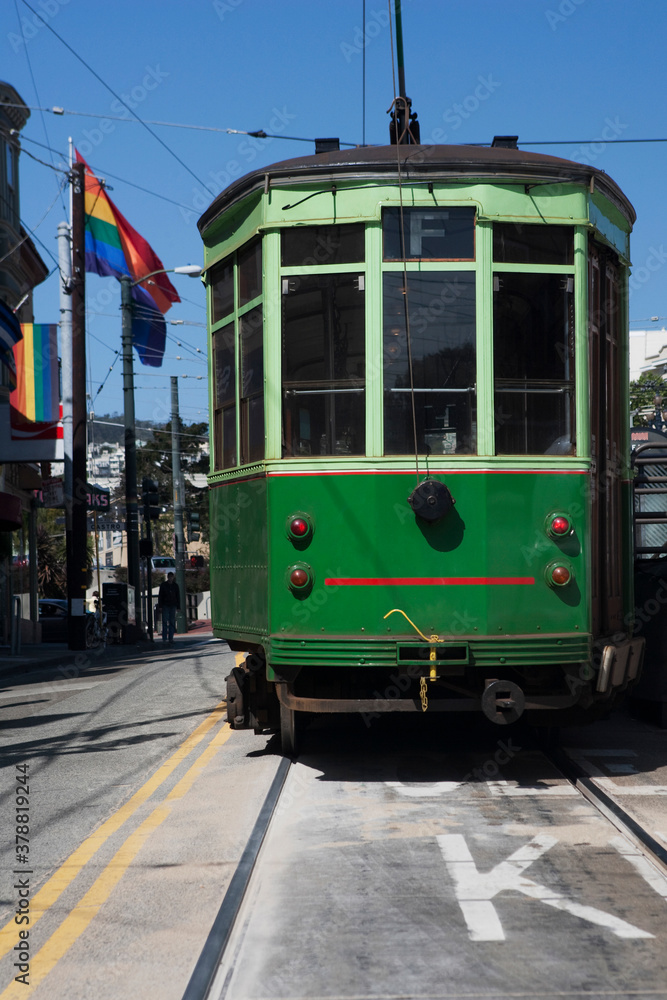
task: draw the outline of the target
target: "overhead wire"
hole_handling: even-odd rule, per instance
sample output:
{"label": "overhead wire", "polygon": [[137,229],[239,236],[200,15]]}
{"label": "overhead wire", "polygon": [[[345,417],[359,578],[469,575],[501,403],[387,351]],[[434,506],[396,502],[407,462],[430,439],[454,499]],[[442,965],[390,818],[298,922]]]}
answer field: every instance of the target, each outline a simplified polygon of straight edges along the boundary
{"label": "overhead wire", "polygon": [[[56,106],[52,107],[34,106],[2,102],[5,107],[26,108],[32,111],[41,111],[60,116],[68,115],[102,119],[114,120],[131,124],[143,124],[212,132],[221,134],[244,135],[255,138],[267,138],[312,143],[316,142],[315,138],[290,136],[279,133],[268,133],[263,130],[248,130],[144,119],[135,116],[136,120],[123,116],[116,116],[103,112],[81,112]],[[554,145],[579,145],[601,141],[599,137],[585,139],[569,140],[541,140],[529,141],[519,140],[519,146]],[[667,143],[667,137],[649,137],[647,138],[620,138],[604,139],[605,145],[618,144]],[[455,143],[452,145],[490,146],[489,141],[479,142],[468,141],[463,143]],[[360,144],[339,140],[342,147],[358,148]],[[362,146],[365,146],[365,126],[362,125]]]}
{"label": "overhead wire", "polygon": [[[267,133],[264,129],[248,130],[163,121],[159,120],[141,119],[135,116],[136,121],[125,116],[112,115],[105,112],[97,113],[77,111],[55,106],[51,108],[45,107],[34,107],[26,106],[31,110],[51,113],[57,116],[70,115],[124,122],[130,124],[139,124],[212,132],[221,134],[240,135],[246,135],[253,138],[266,139],[283,139],[291,141],[314,143],[315,138],[290,136],[280,133]],[[356,148],[359,143],[352,143],[339,140],[341,145]],[[7,106],[23,107],[25,105],[13,105],[7,104]]]}
{"label": "overhead wire", "polygon": [[[123,177],[116,175],[93,164],[90,164],[91,169],[95,172],[96,176],[102,176],[111,178],[136,189],[181,208],[191,211],[192,207],[179,202],[144,187]],[[32,155],[23,145],[26,141],[53,152],[61,156],[65,155],[59,151],[54,149],[24,135],[21,136],[21,148],[24,153],[45,166],[50,166]],[[108,184],[106,189],[111,189]]]}
{"label": "overhead wire", "polygon": [[[35,226],[34,230],[38,229],[39,227],[45,220],[53,208],[61,193],[65,185],[65,181],[62,182],[53,200],[39,221]],[[0,265],[9,257],[25,243],[30,238],[30,234],[26,231],[26,235],[17,243],[2,257],[0,257]]]}
{"label": "overhead wire", "polygon": [[43,18],[26,0],[20,0],[45,26],[98,81],[115,97],[148,132],[200,185],[204,183],[191,169],[135,112],[106,82],[55,30],[50,23]]}
{"label": "overhead wire", "polygon": [[[25,44],[24,49],[28,68],[34,91],[38,101],[40,100],[29,53],[29,47]],[[45,136],[47,143],[50,141],[43,111],[40,111],[40,117]],[[62,186],[58,193],[61,199],[66,218],[68,219],[68,212],[65,200],[62,196]],[[20,27],[20,19],[18,7],[18,0],[14,0],[14,5],[17,21]],[[55,166],[52,161],[51,165],[55,170]]]}

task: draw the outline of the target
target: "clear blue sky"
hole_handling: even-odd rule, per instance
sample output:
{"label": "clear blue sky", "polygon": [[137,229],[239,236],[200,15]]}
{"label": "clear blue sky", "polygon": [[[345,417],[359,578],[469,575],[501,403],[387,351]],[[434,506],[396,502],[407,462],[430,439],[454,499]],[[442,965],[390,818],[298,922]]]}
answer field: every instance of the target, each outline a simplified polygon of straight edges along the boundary
{"label": "clear blue sky", "polygon": [[[52,32],[52,28],[143,119],[227,129],[257,130],[299,137],[339,136],[344,142],[386,144],[393,85],[387,0],[366,0],[366,114],[362,102],[363,0],[27,0],[48,24],[43,26],[22,0],[2,0],[0,77],[13,85],[28,105],[90,113],[91,117],[33,113],[23,133],[23,149],[49,162],[52,155],[29,140],[46,144],[66,156],[69,135],[99,175],[107,178],[117,205],[168,267],[202,260],[196,219],[215,194],[235,178],[258,166],[314,151],[313,145],[280,138],[261,141],[222,132],[151,126],[175,157],[139,124],[106,117],[126,113],[114,97]],[[667,317],[667,198],[664,180],[667,143],[614,145],[605,140],[667,138],[664,90],[667,2],[658,0],[403,0],[406,83],[426,142],[489,142],[495,134],[518,134],[522,147],[591,163],[610,174],[634,203],[638,217],[631,249],[635,272],[630,308],[633,327],[651,326],[648,316]],[[178,380],[182,415],[187,422],[206,418],[205,333],[205,318],[203,289],[198,279],[173,278],[183,299],[166,317],[187,322],[172,327],[162,369],[135,367],[137,417],[160,420],[169,419],[169,375],[188,375]],[[115,280],[88,276],[90,390],[96,413],[123,411],[119,360],[100,394],[96,393],[120,347],[119,286]],[[59,175],[21,154],[22,220],[57,257],[56,230],[66,211],[58,193]],[[56,273],[36,293],[36,322],[54,322],[60,313]],[[536,141],[565,141],[565,145],[531,146]]]}

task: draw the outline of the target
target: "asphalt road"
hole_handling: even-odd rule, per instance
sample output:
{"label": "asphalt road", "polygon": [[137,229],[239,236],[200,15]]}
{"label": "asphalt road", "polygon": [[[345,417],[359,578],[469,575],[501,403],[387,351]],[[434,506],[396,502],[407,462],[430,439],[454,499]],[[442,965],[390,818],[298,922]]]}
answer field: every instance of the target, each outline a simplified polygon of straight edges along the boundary
{"label": "asphalt road", "polygon": [[0,730],[3,749],[0,761],[0,998],[36,996],[37,1000],[115,1000],[125,997],[180,999],[279,761],[277,739],[229,731],[223,706],[224,678],[235,660],[225,644],[204,635],[179,641],[173,650],[133,655],[110,653],[73,667],[3,677],[0,688]]}
{"label": "asphalt road", "polygon": [[225,958],[217,974],[212,997],[233,1000],[270,997],[339,1000],[544,1000],[557,997],[586,1000],[644,1000],[667,996],[667,880],[554,767],[519,728],[485,731],[480,721],[398,720],[387,726],[381,719],[374,733],[339,718],[333,722],[323,719],[304,734],[302,753],[289,774]]}

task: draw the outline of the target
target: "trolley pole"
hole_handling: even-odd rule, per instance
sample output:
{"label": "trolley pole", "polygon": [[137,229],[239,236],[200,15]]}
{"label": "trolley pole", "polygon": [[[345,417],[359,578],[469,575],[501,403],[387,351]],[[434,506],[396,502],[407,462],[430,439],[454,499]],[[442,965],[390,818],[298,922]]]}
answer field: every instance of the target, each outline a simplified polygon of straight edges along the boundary
{"label": "trolley pole", "polygon": [[178,634],[187,632],[185,569],[185,544],[183,520],[183,484],[181,474],[180,455],[178,384],[177,377],[171,376],[171,417],[172,451],[173,502],[174,516],[174,546],[176,569],[176,582],[180,590],[181,607],[176,616],[176,630]]}

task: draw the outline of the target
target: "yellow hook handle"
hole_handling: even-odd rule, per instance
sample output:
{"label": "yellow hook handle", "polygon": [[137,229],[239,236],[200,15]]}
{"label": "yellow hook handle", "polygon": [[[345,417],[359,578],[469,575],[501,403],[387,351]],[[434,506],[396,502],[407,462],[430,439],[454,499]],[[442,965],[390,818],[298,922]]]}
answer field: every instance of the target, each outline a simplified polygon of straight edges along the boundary
{"label": "yellow hook handle", "polygon": [[396,613],[402,614],[419,635],[428,643],[441,641],[437,634],[433,634],[430,636],[426,636],[407,615],[405,612],[400,609],[393,609],[384,615],[384,619],[388,618],[391,614]]}

